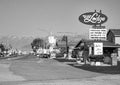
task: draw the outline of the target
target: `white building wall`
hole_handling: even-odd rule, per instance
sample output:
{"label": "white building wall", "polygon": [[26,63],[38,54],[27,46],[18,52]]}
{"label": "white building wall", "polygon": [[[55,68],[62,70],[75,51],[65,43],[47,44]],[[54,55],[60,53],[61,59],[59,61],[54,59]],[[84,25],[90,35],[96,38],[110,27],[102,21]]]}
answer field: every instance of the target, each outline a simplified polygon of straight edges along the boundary
{"label": "white building wall", "polygon": [[[120,44],[120,37],[115,37],[115,44]],[[120,59],[120,48],[118,48],[118,56]]]}
{"label": "white building wall", "polygon": [[120,37],[115,37],[115,44],[120,44]]}

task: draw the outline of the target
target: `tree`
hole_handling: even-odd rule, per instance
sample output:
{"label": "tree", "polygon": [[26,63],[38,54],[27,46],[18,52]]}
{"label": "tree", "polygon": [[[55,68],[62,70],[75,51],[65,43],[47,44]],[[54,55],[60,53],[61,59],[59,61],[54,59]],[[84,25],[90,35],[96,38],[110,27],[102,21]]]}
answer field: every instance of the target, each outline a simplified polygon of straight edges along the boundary
{"label": "tree", "polygon": [[1,52],[5,51],[5,46],[2,44],[0,44],[0,46]]}
{"label": "tree", "polygon": [[39,38],[36,38],[36,40],[35,38],[31,44],[31,46],[34,52],[37,52],[35,51],[41,47],[42,48],[44,48],[45,44],[44,40]]}

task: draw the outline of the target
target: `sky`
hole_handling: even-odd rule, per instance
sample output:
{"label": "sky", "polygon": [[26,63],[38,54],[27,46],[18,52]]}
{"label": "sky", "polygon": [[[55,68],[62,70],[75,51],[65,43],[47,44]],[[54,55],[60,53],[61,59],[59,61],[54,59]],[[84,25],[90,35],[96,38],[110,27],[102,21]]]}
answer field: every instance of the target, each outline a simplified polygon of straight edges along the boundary
{"label": "sky", "polygon": [[99,10],[102,10],[102,13],[106,15],[108,18],[107,22],[101,25],[106,26],[107,29],[120,29],[120,22],[119,24],[120,16],[120,0],[0,0],[0,36],[12,35],[21,36],[46,36],[50,34],[51,32],[54,34],[63,35],[64,33],[73,34],[88,35],[89,29],[93,27],[92,26],[81,23],[78,18],[79,18],[80,15],[87,12],[94,12],[94,10],[97,10],[99,13]]}

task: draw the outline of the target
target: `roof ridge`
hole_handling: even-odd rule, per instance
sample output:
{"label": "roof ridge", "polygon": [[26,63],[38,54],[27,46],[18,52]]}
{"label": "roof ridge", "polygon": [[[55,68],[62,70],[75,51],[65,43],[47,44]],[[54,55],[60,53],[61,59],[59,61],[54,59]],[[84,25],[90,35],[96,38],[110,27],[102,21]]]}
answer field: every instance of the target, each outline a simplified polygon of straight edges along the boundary
{"label": "roof ridge", "polygon": [[120,29],[109,29],[109,31],[110,31],[115,35],[120,35]]}

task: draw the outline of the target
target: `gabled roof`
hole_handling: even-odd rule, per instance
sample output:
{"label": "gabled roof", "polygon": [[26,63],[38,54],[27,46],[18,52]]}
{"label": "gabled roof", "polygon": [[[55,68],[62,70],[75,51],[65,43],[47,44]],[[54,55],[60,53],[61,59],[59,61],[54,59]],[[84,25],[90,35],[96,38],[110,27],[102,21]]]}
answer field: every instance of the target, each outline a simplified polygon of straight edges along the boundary
{"label": "gabled roof", "polygon": [[108,33],[111,32],[115,35],[113,36],[120,36],[120,29],[110,29]]}

